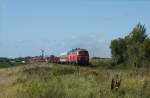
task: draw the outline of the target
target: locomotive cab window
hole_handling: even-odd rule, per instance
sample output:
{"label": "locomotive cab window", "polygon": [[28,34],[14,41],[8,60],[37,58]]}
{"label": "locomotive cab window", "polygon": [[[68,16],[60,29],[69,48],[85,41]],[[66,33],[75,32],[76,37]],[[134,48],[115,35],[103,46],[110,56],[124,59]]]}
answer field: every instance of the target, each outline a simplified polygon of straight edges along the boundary
{"label": "locomotive cab window", "polygon": [[79,51],[79,55],[85,55],[89,53],[86,51]]}

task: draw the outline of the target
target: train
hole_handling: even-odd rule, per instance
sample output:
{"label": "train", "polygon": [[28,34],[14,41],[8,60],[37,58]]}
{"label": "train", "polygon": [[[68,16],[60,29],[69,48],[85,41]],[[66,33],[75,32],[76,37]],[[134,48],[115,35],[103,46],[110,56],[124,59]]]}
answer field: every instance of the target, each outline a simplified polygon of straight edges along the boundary
{"label": "train", "polygon": [[74,49],[72,49],[72,50],[68,52],[62,53],[57,57],[52,57],[49,61],[52,63],[69,64],[73,64],[82,65],[88,65],[89,63],[89,53],[86,49],[76,48]]}

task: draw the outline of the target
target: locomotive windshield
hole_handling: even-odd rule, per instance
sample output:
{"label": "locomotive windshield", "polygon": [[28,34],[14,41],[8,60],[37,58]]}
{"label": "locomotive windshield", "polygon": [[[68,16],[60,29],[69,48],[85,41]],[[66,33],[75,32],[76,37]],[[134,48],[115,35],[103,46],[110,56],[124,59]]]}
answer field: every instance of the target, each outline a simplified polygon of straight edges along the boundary
{"label": "locomotive windshield", "polygon": [[88,51],[79,51],[79,55],[88,55]]}

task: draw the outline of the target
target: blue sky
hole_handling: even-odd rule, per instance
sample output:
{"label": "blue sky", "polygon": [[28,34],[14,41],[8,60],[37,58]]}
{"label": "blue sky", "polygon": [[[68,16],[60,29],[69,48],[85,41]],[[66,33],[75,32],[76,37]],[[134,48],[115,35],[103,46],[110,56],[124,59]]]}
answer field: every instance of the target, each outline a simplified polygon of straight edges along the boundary
{"label": "blue sky", "polygon": [[109,47],[110,45],[110,41],[113,39],[126,36],[139,21],[146,26],[147,30],[147,34],[150,34],[150,10],[149,12],[150,6],[150,1],[146,0],[0,0],[0,56],[6,57],[31,56],[40,55],[40,49],[44,49],[47,55],[53,54],[58,55],[62,52],[64,52],[77,47],[85,48],[89,51],[91,56],[110,57],[111,55]]}

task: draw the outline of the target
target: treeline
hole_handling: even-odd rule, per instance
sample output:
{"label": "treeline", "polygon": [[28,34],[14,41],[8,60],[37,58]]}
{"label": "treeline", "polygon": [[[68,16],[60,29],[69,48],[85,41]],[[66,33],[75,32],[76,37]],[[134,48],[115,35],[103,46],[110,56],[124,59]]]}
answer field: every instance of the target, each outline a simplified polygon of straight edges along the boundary
{"label": "treeline", "polygon": [[111,47],[110,45],[112,56],[112,63],[113,61],[112,65],[115,66],[119,65],[121,66],[138,67],[149,67],[150,65],[150,39],[146,33],[146,29],[145,26],[139,23],[140,24],[137,24],[129,34],[130,35],[128,35],[123,38],[119,38],[111,41]]}
{"label": "treeline", "polygon": [[9,67],[18,66],[24,64],[23,60],[24,61],[27,59],[25,58],[20,57],[16,58],[12,58],[0,57],[0,68],[5,68]]}

